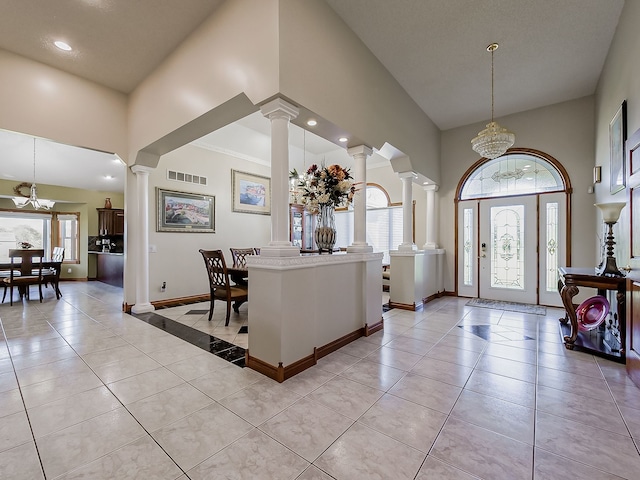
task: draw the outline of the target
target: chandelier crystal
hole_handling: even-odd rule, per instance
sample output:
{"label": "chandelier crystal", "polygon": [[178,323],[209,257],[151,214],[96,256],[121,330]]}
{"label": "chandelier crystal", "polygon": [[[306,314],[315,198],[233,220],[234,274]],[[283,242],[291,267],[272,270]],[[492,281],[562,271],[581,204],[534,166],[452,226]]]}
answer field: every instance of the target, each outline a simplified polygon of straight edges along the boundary
{"label": "chandelier crystal", "polygon": [[[17,208],[23,208],[30,205],[37,210],[41,209],[45,210],[49,210],[55,205],[55,201],[44,199],[38,199],[35,181],[36,144],[36,140],[34,136],[33,143],[33,182],[30,187],[30,195],[27,197],[13,197],[12,200]],[[20,193],[17,190],[16,193]]]}
{"label": "chandelier crystal", "polygon": [[500,46],[496,43],[492,43],[486,48],[491,54],[491,122],[485,126],[487,127],[479,132],[477,136],[471,140],[472,149],[483,157],[490,159],[496,158],[504,154],[515,142],[515,135],[499,125],[494,119],[494,51]]}

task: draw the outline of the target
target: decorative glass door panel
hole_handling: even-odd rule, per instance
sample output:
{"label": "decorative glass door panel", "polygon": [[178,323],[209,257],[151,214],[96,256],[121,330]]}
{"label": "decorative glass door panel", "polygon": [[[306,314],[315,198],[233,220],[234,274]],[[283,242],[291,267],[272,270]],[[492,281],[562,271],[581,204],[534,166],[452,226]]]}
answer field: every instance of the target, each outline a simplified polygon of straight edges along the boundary
{"label": "decorative glass door panel", "polygon": [[537,304],[538,271],[537,266],[537,219],[536,196],[523,196],[514,198],[499,198],[480,201],[479,232],[479,290],[481,298]]}
{"label": "decorative glass door panel", "polygon": [[562,302],[558,290],[558,267],[566,265],[566,250],[565,246],[566,232],[566,193],[540,194],[539,205],[539,239],[540,251],[539,266],[540,270],[539,303],[545,305],[562,307]]}

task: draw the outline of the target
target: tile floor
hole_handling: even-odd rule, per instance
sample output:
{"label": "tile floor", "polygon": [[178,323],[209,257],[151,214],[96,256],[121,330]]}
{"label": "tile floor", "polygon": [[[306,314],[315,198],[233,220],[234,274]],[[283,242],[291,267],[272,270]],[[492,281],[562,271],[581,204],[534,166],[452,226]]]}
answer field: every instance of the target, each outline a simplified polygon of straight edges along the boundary
{"label": "tile floor", "polygon": [[[549,309],[546,317],[464,306],[466,299],[444,298],[432,302],[421,312],[394,310],[385,313],[385,331],[357,341],[322,359],[318,365],[280,385],[246,368],[239,367],[120,311],[120,291],[95,282],[62,284],[63,297],[58,302],[50,291],[42,304],[33,300],[20,305],[0,304],[0,479],[298,479],[302,480],[413,479],[537,479],[640,479],[640,390],[629,381],[622,365],[581,353],[566,351],[560,342],[557,325],[558,310]],[[215,334],[238,335],[231,329]],[[216,320],[210,329],[223,329]],[[234,329],[246,320],[235,319]]]}

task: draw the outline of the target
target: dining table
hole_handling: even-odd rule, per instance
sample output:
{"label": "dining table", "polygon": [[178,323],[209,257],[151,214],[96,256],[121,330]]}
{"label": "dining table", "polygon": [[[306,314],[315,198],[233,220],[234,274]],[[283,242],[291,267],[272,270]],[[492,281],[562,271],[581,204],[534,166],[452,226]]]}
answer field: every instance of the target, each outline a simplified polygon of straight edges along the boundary
{"label": "dining table", "polygon": [[[24,267],[18,263],[12,264],[9,262],[2,262],[0,265],[0,282],[4,278],[10,277],[10,271],[12,268],[17,269],[17,266]],[[59,271],[62,262],[49,260],[42,261],[42,270],[43,274],[51,269],[55,269]],[[24,275],[37,274],[38,269],[33,267],[40,264],[36,262],[35,264],[25,264],[26,270],[25,272],[25,268],[21,268],[19,274]],[[57,284],[51,283],[56,293],[56,297],[60,299],[61,293]],[[19,289],[20,296],[25,295],[24,287],[18,287]]]}

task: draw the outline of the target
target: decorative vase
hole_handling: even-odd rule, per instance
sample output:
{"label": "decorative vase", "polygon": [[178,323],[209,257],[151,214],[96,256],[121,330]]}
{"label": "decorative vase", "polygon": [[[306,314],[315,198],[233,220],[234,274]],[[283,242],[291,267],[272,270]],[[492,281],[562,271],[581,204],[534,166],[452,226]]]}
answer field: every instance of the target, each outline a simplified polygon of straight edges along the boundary
{"label": "decorative vase", "polygon": [[112,208],[112,204],[110,198],[106,198],[104,208],[106,209],[110,209]]}
{"label": "decorative vase", "polygon": [[317,218],[317,223],[314,234],[316,244],[319,251],[321,253],[325,251],[331,254],[333,250],[336,240],[335,215],[335,211],[333,205],[319,205],[319,212]]}

